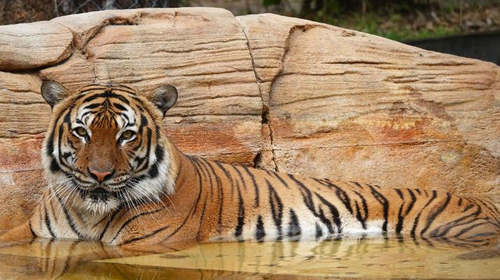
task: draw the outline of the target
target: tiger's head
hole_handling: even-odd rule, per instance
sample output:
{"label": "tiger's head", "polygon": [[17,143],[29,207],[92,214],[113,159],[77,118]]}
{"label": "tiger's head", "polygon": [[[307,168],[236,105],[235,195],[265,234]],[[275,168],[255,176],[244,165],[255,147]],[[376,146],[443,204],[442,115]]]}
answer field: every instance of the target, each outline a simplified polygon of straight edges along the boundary
{"label": "tiger's head", "polygon": [[170,144],[160,128],[163,115],[176,103],[178,91],[171,85],[161,86],[151,93],[148,98],[140,96],[135,89],[123,85],[113,86],[93,85],[87,86],[73,94],[61,85],[53,81],[45,81],[42,85],[41,92],[44,99],[53,109],[52,119],[44,143],[42,155],[46,178],[57,199],[68,204],[83,212],[106,214],[121,207],[134,207],[141,203],[160,201],[164,195],[172,194],[174,186]]}

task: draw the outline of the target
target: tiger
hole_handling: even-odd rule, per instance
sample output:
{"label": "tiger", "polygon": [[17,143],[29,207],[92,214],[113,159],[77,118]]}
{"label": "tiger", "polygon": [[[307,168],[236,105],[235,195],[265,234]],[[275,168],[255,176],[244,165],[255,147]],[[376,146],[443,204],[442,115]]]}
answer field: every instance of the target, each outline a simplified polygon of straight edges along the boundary
{"label": "tiger", "polygon": [[482,244],[500,236],[500,212],[492,202],[482,199],[457,195],[445,191],[407,188],[385,188],[378,185],[352,181],[338,182],[322,178],[314,178],[216,162],[182,153],[171,141],[162,126],[162,120],[178,98],[177,88],[166,83],[149,92],[140,92],[132,86],[120,84],[90,84],[73,93],[55,81],[45,80],[41,87],[41,95],[52,109],[52,116],[42,148],[42,162],[48,187],[27,222],[3,235],[0,241],[31,240],[35,238],[89,240],[130,248],[142,248],[179,242],[306,241],[320,241],[344,237],[397,235],[417,239],[437,239],[476,244]]}

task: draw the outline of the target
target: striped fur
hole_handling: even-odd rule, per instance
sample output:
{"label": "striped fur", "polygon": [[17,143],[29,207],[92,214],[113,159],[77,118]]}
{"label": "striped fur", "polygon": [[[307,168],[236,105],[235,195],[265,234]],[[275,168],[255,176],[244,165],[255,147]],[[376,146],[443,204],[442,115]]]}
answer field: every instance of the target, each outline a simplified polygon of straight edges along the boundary
{"label": "striped fur", "polygon": [[[212,242],[223,241],[325,240],[342,236],[361,236],[393,233],[421,240],[429,239],[452,240],[458,244],[483,244],[500,235],[500,213],[492,203],[481,199],[463,197],[441,191],[410,189],[394,189],[356,182],[333,182],[327,179],[316,179],[214,162],[186,155],[175,148],[160,127],[162,116],[169,107],[155,99],[152,103],[128,86],[107,86],[91,85],[80,90],[78,94],[66,96],[54,105],[53,118],[46,137],[43,154],[46,176],[50,185],[27,225],[11,234],[55,238],[98,240],[110,244],[136,247],[182,241]],[[114,171],[100,185],[89,172],[90,168]],[[135,130],[135,138],[126,142],[120,141],[120,134],[127,129]],[[77,126],[83,126],[89,137],[82,137],[73,132]]]}

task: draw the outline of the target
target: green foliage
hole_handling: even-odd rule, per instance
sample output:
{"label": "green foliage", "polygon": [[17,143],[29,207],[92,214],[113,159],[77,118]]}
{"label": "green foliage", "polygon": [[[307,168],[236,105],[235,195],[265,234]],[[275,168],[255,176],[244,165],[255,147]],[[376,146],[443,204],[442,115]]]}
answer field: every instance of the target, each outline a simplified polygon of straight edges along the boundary
{"label": "green foliage", "polygon": [[321,21],[330,24],[360,31],[380,36],[399,41],[406,41],[427,38],[439,37],[452,35],[460,33],[461,30],[459,26],[449,26],[444,23],[442,25],[430,24],[417,28],[411,25],[408,19],[408,14],[404,11],[410,9],[406,4],[400,7],[392,9],[398,12],[388,13],[377,11],[371,11],[364,13],[359,12],[339,13],[336,7],[332,7],[331,11],[325,14],[329,7],[318,11],[310,19],[317,21]]}
{"label": "green foliage", "polygon": [[[463,25],[464,8],[477,6],[479,2],[491,5],[495,2],[499,5],[498,0],[485,0],[463,1],[449,0],[445,1],[439,0],[303,0],[300,17],[377,35],[400,41],[406,41],[427,38],[447,36],[467,32]],[[274,6],[273,12],[290,6],[289,0],[262,0],[265,7]],[[479,13],[473,15],[474,23],[481,19],[490,25],[483,14]],[[494,15],[490,17],[494,20],[489,20],[495,22]]]}
{"label": "green foliage", "polygon": [[274,5],[279,5],[281,2],[281,0],[263,0],[263,6],[268,7]]}

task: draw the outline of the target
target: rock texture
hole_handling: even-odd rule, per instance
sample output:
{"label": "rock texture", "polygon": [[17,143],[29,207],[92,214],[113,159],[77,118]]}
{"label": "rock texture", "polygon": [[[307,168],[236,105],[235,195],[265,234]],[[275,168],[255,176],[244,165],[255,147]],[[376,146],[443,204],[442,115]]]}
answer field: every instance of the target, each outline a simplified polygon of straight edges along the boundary
{"label": "rock texture", "polygon": [[334,179],[364,181],[391,187],[406,187],[450,190],[463,193],[500,194],[500,68],[490,63],[426,51],[374,36],[308,21],[269,14],[236,17],[222,9],[186,8],[182,9],[150,9],[119,11],[107,11],[69,16],[27,25],[0,26],[0,156],[0,227],[0,231],[12,227],[26,219],[45,184],[42,178],[39,150],[50,115],[50,107],[44,103],[39,93],[42,79],[54,79],[73,91],[89,83],[126,83],[146,92],[163,83],[174,84],[180,91],[179,103],[168,114],[164,122],[167,132],[181,150],[215,160],[250,165],[287,172]]}
{"label": "rock texture", "polygon": [[278,170],[343,180],[359,180],[394,187],[442,188],[452,191],[466,193],[498,192],[499,175],[500,135],[499,125],[500,69],[494,64],[427,51],[366,34],[311,22],[268,15],[239,17],[248,36],[259,87],[269,113],[267,118],[272,144],[269,151]]}
{"label": "rock texture", "polygon": [[70,31],[54,22],[42,22],[2,26],[0,29],[0,71],[11,70],[18,71],[53,65],[69,57],[71,53],[71,44],[73,37]]}

